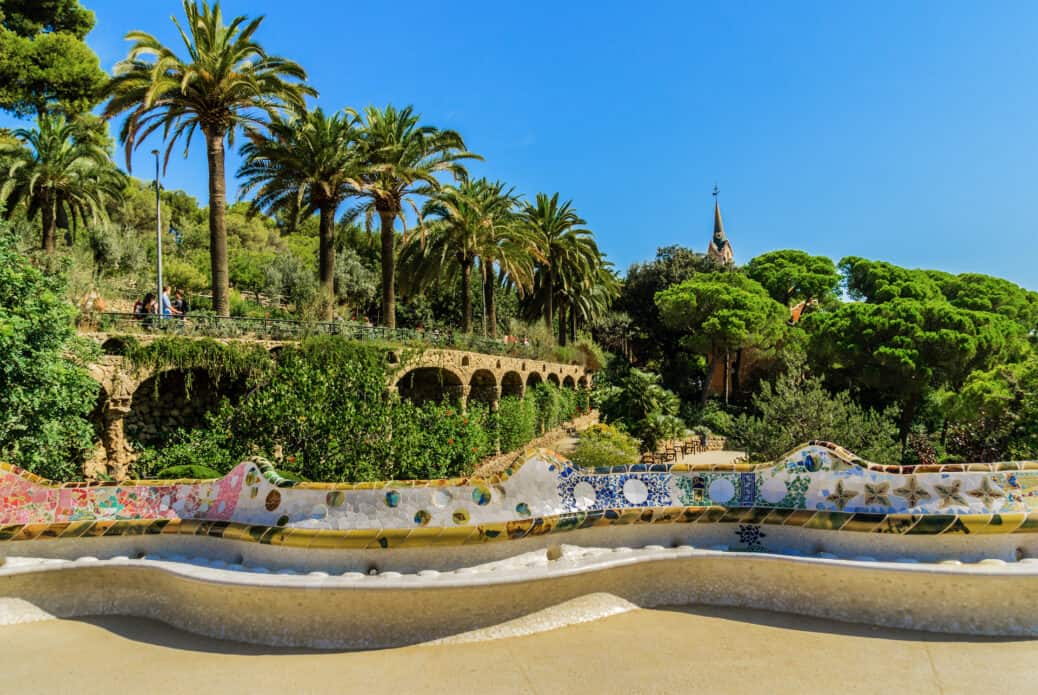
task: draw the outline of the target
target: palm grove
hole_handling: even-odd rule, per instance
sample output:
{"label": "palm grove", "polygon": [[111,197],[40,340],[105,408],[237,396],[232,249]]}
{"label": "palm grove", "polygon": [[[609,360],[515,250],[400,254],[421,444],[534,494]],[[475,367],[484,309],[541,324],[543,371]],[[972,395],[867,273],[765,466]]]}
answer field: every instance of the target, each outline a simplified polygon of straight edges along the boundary
{"label": "palm grove", "polygon": [[[317,95],[302,66],[261,47],[262,18],[224,18],[218,5],[187,0],[175,21],[181,43],[166,45],[142,30],[129,33],[130,52],[108,77],[84,41],[94,17],[74,0],[0,0],[0,108],[33,123],[0,135],[0,200],[7,226],[4,254],[29,261],[8,268],[0,327],[31,325],[26,306],[58,323],[71,320],[71,312],[24,301],[62,273],[70,298],[99,287],[105,296],[131,296],[148,288],[155,259],[153,188],[117,169],[107,123],[116,120],[127,170],[134,152],[158,148],[164,161],[205,143],[209,195],[204,208],[183,191],[161,190],[166,279],[197,294],[196,307],[217,315],[371,319],[386,326],[437,328],[492,336],[522,333],[558,347],[577,340],[595,352],[589,333],[614,356],[597,383],[594,399],[606,419],[637,436],[647,448],[692,426],[722,434],[760,459],[808,438],[828,438],[881,460],[917,461],[1035,456],[1038,449],[1038,363],[1034,356],[1038,311],[1037,295],[998,278],[907,269],[854,257],[834,262],[793,249],[764,254],[737,269],[681,247],[662,247],[655,260],[631,266],[622,282],[601,252],[584,218],[557,192],[525,197],[505,182],[470,176],[467,166],[480,158],[457,132],[429,125],[411,106],[329,110],[307,105]],[[68,367],[90,359],[67,329],[55,330],[44,344],[0,334],[25,353],[25,366],[0,375],[9,420],[0,426],[0,454],[25,462],[31,459],[24,420],[54,411],[66,426],[52,428],[43,448],[53,458],[87,449],[90,429],[82,425],[93,403],[88,383],[68,377]],[[53,366],[51,397],[61,408],[27,408],[17,383],[48,383],[37,371]],[[488,426],[531,434],[536,414],[510,403]],[[176,444],[189,456],[247,454],[196,433]],[[227,201],[226,148],[241,148],[240,201]],[[238,432],[244,439],[269,430],[266,410],[255,429]],[[33,350],[50,350],[53,362],[39,361]],[[491,445],[485,441],[464,451],[482,453]],[[540,405],[558,415],[545,394]]]}

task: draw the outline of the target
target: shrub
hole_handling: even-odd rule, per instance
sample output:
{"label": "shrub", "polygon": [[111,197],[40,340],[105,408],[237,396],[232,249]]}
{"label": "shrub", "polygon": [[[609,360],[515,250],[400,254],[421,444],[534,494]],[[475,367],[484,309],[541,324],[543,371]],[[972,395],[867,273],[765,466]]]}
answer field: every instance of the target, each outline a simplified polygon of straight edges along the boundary
{"label": "shrub", "polygon": [[734,433],[736,426],[736,418],[730,413],[719,403],[712,401],[699,411],[695,417],[697,424],[704,426],[711,432],[723,436],[728,436]]}
{"label": "shrub", "polygon": [[212,479],[221,477],[222,474],[218,471],[203,465],[192,464],[173,466],[160,470],[154,476],[159,479]]}
{"label": "shrub", "polygon": [[97,399],[98,385],[90,376],[84,365],[95,356],[97,350],[76,337],[74,325],[75,308],[64,300],[66,287],[63,273],[45,273],[28,257],[17,251],[17,240],[4,226],[0,228],[0,420],[0,458],[50,479],[66,480],[78,475],[81,462],[92,445],[93,429],[87,419]]}
{"label": "shrub", "polygon": [[532,399],[523,399],[513,396],[508,396],[501,399],[496,416],[496,430],[502,451],[513,451],[520,448],[537,436],[537,414],[535,405]]}
{"label": "shrub", "polygon": [[786,452],[812,439],[833,441],[867,459],[883,463],[896,463],[900,458],[897,441],[896,411],[892,409],[882,412],[865,409],[855,403],[848,392],[832,394],[827,391],[819,378],[805,378],[793,372],[778,375],[774,383],[763,382],[751,402],[758,414],[754,416],[744,415],[736,418],[732,431],[728,433],[730,443],[746,451],[755,460],[774,460]]}
{"label": "shrub", "polygon": [[571,457],[572,461],[580,466],[590,468],[596,467],[628,465],[636,462],[639,448],[638,441],[615,427],[603,424],[598,424],[582,432],[576,448]]}

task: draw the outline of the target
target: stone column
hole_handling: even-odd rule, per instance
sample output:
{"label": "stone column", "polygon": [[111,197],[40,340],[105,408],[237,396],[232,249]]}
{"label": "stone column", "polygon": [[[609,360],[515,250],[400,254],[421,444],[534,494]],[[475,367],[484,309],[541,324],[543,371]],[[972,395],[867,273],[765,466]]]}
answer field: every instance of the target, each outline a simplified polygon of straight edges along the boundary
{"label": "stone column", "polygon": [[98,366],[100,381],[109,398],[102,404],[100,428],[104,457],[103,466],[92,466],[85,468],[84,473],[89,477],[96,477],[100,472],[116,480],[125,480],[128,476],[130,467],[137,455],[126,438],[124,428],[124,419],[131,409],[134,392],[139,382],[130,372],[126,370],[121,358],[109,357],[106,363]]}
{"label": "stone column", "polygon": [[132,448],[126,439],[124,429],[124,418],[130,411],[131,398],[110,398],[103,408],[102,419],[102,443],[104,447],[107,459],[107,475],[116,480],[123,480],[128,477],[129,467],[136,457]]}
{"label": "stone column", "polygon": [[467,411],[468,403],[471,391],[471,385],[461,385],[463,386],[457,387],[459,396],[460,408],[462,412]]}

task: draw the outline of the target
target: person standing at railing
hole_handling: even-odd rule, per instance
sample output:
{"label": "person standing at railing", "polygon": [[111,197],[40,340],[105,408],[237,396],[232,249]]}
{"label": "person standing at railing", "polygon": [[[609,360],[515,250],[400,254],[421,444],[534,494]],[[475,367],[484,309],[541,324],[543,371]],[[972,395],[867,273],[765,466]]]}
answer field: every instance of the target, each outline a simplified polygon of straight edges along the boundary
{"label": "person standing at railing", "polygon": [[185,297],[182,289],[176,289],[174,297],[171,302],[173,311],[181,316],[187,315],[189,309],[189,304]]}
{"label": "person standing at railing", "polygon": [[132,312],[134,319],[141,320],[150,312],[147,308],[149,302],[154,302],[154,295],[147,293],[143,299],[139,299],[135,301]]}
{"label": "person standing at railing", "polygon": [[173,307],[169,296],[170,290],[170,286],[166,285],[163,289],[161,300],[160,309],[161,317],[166,318],[175,315],[179,315],[179,312]]}

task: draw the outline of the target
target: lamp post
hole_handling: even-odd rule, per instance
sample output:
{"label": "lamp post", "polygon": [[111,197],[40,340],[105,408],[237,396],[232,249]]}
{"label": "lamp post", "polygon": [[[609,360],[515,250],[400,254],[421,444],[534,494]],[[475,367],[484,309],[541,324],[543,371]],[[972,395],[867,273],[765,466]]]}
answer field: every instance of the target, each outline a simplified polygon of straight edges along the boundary
{"label": "lamp post", "polygon": [[160,183],[159,150],[155,149],[150,152],[155,156],[156,228],[157,256],[157,295],[158,316],[163,317],[163,281],[162,258],[161,219],[160,194]]}

